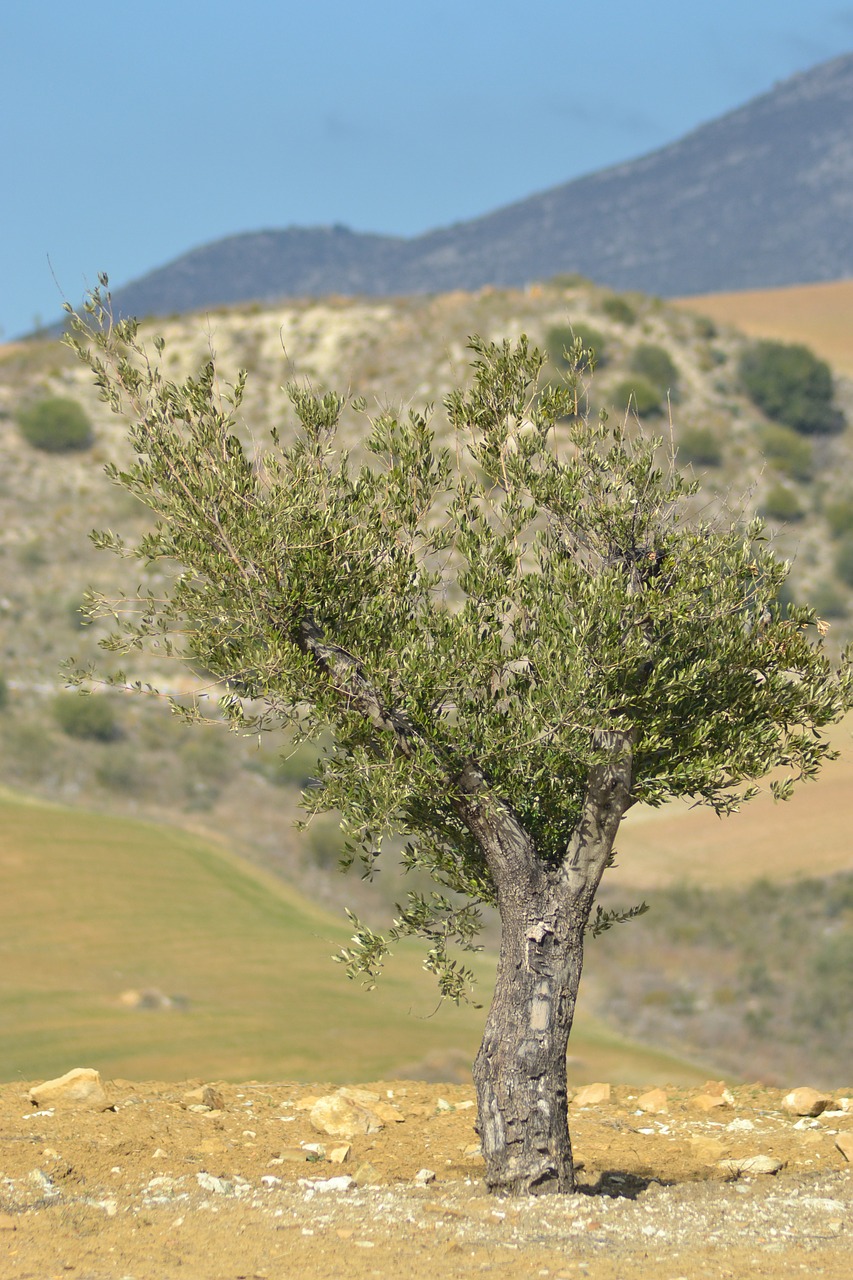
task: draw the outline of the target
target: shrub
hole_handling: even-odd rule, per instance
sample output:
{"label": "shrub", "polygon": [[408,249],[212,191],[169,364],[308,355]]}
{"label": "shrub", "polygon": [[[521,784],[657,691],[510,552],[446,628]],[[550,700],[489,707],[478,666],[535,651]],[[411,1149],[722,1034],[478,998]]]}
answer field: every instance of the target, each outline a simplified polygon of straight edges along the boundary
{"label": "shrub", "polygon": [[[585,350],[593,349],[595,366],[601,369],[607,362],[604,336],[597,330],[585,324],[563,326],[553,326],[546,335],[545,343],[547,352],[552,363],[559,368],[567,368],[569,363],[564,352],[570,351],[579,338]],[[581,370],[589,370],[590,366],[589,361],[583,361],[580,366]]]}
{"label": "shrub", "polygon": [[831,534],[835,539],[849,533],[853,533],[853,497],[848,499],[835,502],[827,505],[824,513]]}
{"label": "shrub", "polygon": [[639,417],[660,415],[663,409],[664,393],[660,388],[641,377],[621,381],[613,390],[613,403],[621,410],[630,407]]}
{"label": "shrub", "polygon": [[623,296],[616,294],[605,296],[601,303],[601,310],[607,317],[616,322],[628,326],[634,324],[637,318],[636,310]]}
{"label": "shrub", "polygon": [[18,424],[23,436],[32,446],[48,452],[63,452],[88,448],[93,440],[92,428],[86,413],[76,401],[60,397],[51,397],[35,403],[18,415]]}
{"label": "shrub", "polygon": [[802,480],[810,478],[813,466],[813,452],[811,443],[789,427],[777,425],[766,425],[760,433],[760,441],[765,456],[777,469],[794,478]]}
{"label": "shrub", "polygon": [[769,416],[805,434],[831,433],[843,429],[844,417],[832,406],[833,392],[832,376],[828,365],[819,359],[805,346],[798,344],[790,345],[772,341],[761,341],[747,348],[741,358],[739,372],[742,386],[753,402]]}
{"label": "shrub", "polygon": [[836,571],[840,579],[847,585],[853,587],[853,535],[848,534],[839,545],[836,555],[835,563]]}
{"label": "shrub", "polygon": [[632,372],[639,374],[664,392],[677,386],[679,378],[679,373],[667,351],[656,344],[642,344],[633,351],[629,366]]}
{"label": "shrub", "polygon": [[804,513],[797,496],[791,489],[784,485],[778,483],[769,490],[761,504],[761,514],[775,521],[795,521],[801,519]]}
{"label": "shrub", "polygon": [[715,432],[707,427],[686,428],[681,434],[678,445],[678,457],[680,462],[706,466],[720,466],[723,456],[721,444]]}
{"label": "shrub", "polygon": [[102,696],[87,696],[71,693],[59,695],[54,701],[53,707],[55,719],[64,733],[78,739],[107,742],[114,741],[122,735],[111,703]]}

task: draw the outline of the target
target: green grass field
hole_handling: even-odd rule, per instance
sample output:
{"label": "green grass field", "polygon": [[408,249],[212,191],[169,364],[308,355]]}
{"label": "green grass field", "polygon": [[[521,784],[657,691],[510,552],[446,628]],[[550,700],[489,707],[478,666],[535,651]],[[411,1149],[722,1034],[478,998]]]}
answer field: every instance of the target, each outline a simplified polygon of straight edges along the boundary
{"label": "green grass field", "polygon": [[[431,1054],[452,1051],[473,1057],[482,1030],[483,1010],[447,1005],[437,1010],[435,982],[422,968],[419,948],[402,948],[373,992],[351,983],[329,957],[349,939],[346,924],[322,912],[275,880],[197,838],[173,829],[34,802],[0,794],[0,1080],[32,1080],[84,1065],[97,1067],[106,1077],[357,1081],[393,1077],[396,1071]],[[708,1071],[623,1041],[593,1020],[580,1015],[570,1050],[572,1080],[702,1082]],[[147,988],[187,999],[186,1009],[135,1010],[121,1005],[122,992]],[[481,999],[488,1000],[493,958],[485,955],[476,962],[482,976]]]}

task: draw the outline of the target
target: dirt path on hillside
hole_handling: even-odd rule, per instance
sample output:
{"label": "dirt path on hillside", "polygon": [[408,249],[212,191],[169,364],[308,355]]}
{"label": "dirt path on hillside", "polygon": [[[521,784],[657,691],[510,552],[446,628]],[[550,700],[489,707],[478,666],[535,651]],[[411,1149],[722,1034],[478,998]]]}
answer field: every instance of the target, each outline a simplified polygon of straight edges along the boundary
{"label": "dirt path on hillside", "polygon": [[[474,1277],[622,1280],[819,1276],[846,1280],[853,1274],[853,1169],[837,1146],[853,1140],[853,1114],[840,1099],[816,1121],[785,1113],[779,1090],[735,1088],[728,1103],[705,1113],[696,1106],[697,1091],[668,1089],[665,1111],[638,1110],[638,1090],[616,1086],[608,1102],[571,1108],[575,1151],[581,1166],[581,1194],[522,1202],[493,1199],[484,1192],[471,1087],[384,1082],[364,1087],[375,1093],[387,1118],[382,1131],[346,1139],[331,1137],[312,1126],[309,1100],[334,1091],[331,1086],[282,1084],[215,1085],[215,1094],[199,1094],[203,1081],[173,1084],[113,1082],[107,1088],[114,1110],[35,1110],[22,1083],[0,1086],[0,1274],[4,1280],[161,1280],[336,1279],[451,1280]],[[775,1175],[736,1173],[737,1163],[759,1154],[783,1165]]]}

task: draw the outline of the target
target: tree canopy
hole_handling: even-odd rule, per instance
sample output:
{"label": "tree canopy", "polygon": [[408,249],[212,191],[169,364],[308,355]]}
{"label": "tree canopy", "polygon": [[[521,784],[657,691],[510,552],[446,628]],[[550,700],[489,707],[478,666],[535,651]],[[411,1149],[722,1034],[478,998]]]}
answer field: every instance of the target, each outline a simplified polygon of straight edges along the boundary
{"label": "tree canopy", "polygon": [[[116,412],[130,411],[134,462],[112,478],[153,509],[157,525],[131,548],[110,532],[95,535],[97,544],[136,560],[176,566],[165,592],[116,603],[95,600],[118,624],[105,647],[130,655],[144,646],[202,667],[221,682],[221,708],[236,730],[251,732],[285,726],[298,737],[331,736],[306,806],[339,811],[349,857],[373,867],[389,835],[403,837],[405,866],[427,868],[439,888],[430,899],[411,894],[394,931],[423,933],[445,993],[459,997],[466,975],[445,954],[449,939],[472,944],[479,905],[495,901],[494,874],[459,806],[459,779],[472,765],[517,816],[545,865],[558,866],[579,820],[591,771],[602,759],[601,732],[622,732],[632,743],[630,803],[689,797],[726,814],[756,792],[756,779],[781,769],[771,786],[779,797],[816,772],[829,750],[819,731],[851,704],[850,664],[835,674],[821,644],[822,626],[812,609],[781,606],[777,598],[789,570],[765,540],[761,525],[696,514],[695,488],[631,421],[591,421],[577,410],[582,344],[564,385],[535,391],[544,357],[523,338],[495,343],[472,337],[473,381],[445,398],[452,441],[438,442],[427,411],[383,412],[368,420],[356,457],[338,444],[341,413],[365,414],[364,404],[302,386],[289,387],[295,421],[254,456],[238,437],[244,374],[223,388],[212,360],[185,382],[170,381],[145,348],[135,321],[111,322],[105,295],[96,290],[72,340]],[[373,972],[385,951],[384,940],[362,928],[349,962]]]}

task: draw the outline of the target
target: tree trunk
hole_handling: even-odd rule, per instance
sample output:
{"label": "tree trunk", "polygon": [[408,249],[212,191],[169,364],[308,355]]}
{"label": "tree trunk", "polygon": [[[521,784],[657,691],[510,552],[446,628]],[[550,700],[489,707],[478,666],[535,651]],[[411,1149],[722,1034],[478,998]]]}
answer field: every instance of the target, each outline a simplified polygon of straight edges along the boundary
{"label": "tree trunk", "polygon": [[522,911],[502,908],[502,940],[495,992],[474,1070],[478,1101],[479,1127],[489,1189],[498,1193],[518,1195],[573,1191],[575,1186],[567,1107],[566,1053],[583,959],[583,927],[551,876],[540,895],[524,904]]}
{"label": "tree trunk", "polygon": [[490,789],[486,777],[475,761],[469,761],[459,779],[458,812],[482,849],[495,885],[502,928],[501,947],[495,992],[473,1073],[478,1094],[478,1117],[489,1190],[519,1195],[574,1191],[575,1182],[568,1124],[566,1055],[583,961],[584,929],[623,814],[630,803],[633,757],[633,734],[622,731],[597,731],[591,740],[598,757],[591,765],[578,821],[563,856],[555,862],[544,860],[514,810]]}

